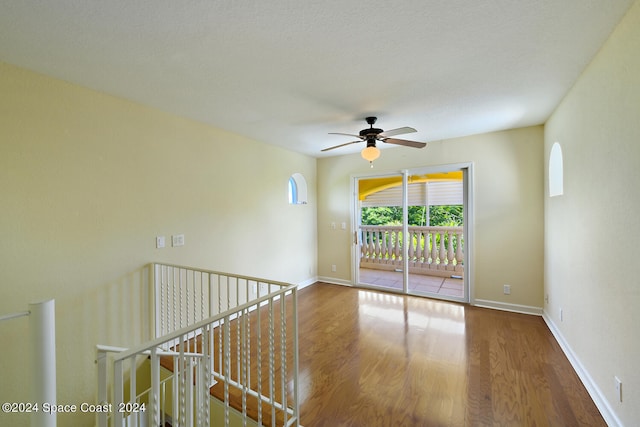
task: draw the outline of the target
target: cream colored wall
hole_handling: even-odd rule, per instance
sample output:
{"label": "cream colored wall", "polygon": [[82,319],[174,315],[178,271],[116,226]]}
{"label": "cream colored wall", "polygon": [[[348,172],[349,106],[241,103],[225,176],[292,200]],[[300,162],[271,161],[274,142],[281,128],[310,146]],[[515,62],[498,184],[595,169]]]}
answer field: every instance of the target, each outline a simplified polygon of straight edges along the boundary
{"label": "cream colored wall", "polygon": [[[640,425],[640,332],[640,265],[637,261],[638,251],[640,195],[640,2],[636,2],[593,61],[587,68],[545,126],[545,156],[547,164],[552,144],[559,141],[563,151],[565,179],[563,196],[549,198],[545,188],[545,291],[550,299],[544,310],[590,377],[598,391],[622,424],[628,426]],[[623,381],[623,403],[618,402],[614,386],[614,375]],[[563,321],[558,315],[563,309]]]}
{"label": "cream colored wall", "polygon": [[[0,63],[0,189],[2,208],[0,227],[0,315],[25,310],[29,302],[50,298],[56,299],[58,403],[94,402],[96,379],[94,347],[97,343],[126,346],[144,339],[149,324],[143,313],[148,305],[138,292],[146,286],[144,264],[154,261],[169,262],[300,283],[316,277],[316,160],[119,99]],[[28,400],[27,317],[0,323],[0,339],[3,343],[0,402]],[[308,181],[309,205],[288,205],[288,177],[300,171]],[[58,425],[70,426],[91,425],[92,416],[59,416]],[[0,414],[0,425],[28,425],[28,416]],[[170,235],[185,234],[185,247],[171,248]],[[166,235],[168,247],[155,249],[155,236]],[[113,316],[120,312],[125,313],[122,321]]]}
{"label": "cream colored wall", "polygon": [[[543,175],[543,126],[525,128],[433,142],[422,150],[401,147],[383,150],[380,158],[374,162],[374,172],[396,172],[406,168],[473,162],[475,187],[475,272],[473,283],[476,299],[541,308],[543,303]],[[357,154],[345,156],[318,159],[318,276],[340,283],[351,283],[351,232],[331,228],[330,223],[350,223],[350,175],[372,173],[368,163]],[[512,284],[512,295],[503,295],[503,284]],[[336,265],[336,272],[331,272],[331,265]]]}

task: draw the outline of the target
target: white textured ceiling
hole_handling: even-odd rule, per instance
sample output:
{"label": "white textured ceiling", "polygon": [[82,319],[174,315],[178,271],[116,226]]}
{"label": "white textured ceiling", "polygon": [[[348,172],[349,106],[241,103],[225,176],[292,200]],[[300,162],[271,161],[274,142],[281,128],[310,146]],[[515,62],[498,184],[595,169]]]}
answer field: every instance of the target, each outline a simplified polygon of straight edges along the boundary
{"label": "white textured ceiling", "polygon": [[0,60],[247,136],[260,141],[314,156],[344,154],[362,149],[361,143],[322,154],[319,149],[349,141],[349,137],[331,136],[328,132],[356,133],[366,127],[365,115],[379,116],[377,126],[386,129],[412,125],[419,132],[399,138],[429,141],[543,123],[619,22],[634,0],[329,0],[310,2],[295,0],[0,0]]}

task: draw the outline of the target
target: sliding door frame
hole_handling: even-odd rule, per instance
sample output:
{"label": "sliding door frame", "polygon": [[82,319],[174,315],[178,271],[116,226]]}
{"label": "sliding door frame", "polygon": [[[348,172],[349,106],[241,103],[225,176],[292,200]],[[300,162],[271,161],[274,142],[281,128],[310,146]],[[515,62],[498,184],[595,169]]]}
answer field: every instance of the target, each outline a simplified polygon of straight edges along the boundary
{"label": "sliding door frame", "polygon": [[[360,214],[358,195],[358,182],[362,179],[376,178],[402,175],[403,233],[403,249],[408,251],[408,176],[412,174],[438,173],[456,171],[463,171],[463,200],[464,230],[465,247],[464,256],[464,298],[441,298],[466,303],[473,303],[474,299],[473,267],[474,257],[474,201],[473,162],[459,163],[427,166],[388,172],[377,172],[362,174],[355,174],[351,176],[351,192],[352,198],[350,206],[352,241],[352,276],[351,284],[358,287],[362,286],[359,277],[360,247],[359,242],[361,237],[359,228]],[[403,294],[409,294],[408,290],[409,278],[408,257],[406,252],[403,256]]]}

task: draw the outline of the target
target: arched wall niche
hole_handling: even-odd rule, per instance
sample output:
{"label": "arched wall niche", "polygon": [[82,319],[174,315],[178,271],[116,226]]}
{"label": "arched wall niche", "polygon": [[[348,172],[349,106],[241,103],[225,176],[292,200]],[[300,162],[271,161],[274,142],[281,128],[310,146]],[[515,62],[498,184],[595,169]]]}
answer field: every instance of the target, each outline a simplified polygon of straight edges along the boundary
{"label": "arched wall niche", "polygon": [[563,156],[562,149],[559,143],[555,142],[552,146],[549,161],[549,196],[552,197],[563,195],[564,191],[563,184]]}
{"label": "arched wall niche", "polygon": [[289,179],[289,204],[307,204],[307,184],[305,179],[303,175],[299,173],[293,173]]}

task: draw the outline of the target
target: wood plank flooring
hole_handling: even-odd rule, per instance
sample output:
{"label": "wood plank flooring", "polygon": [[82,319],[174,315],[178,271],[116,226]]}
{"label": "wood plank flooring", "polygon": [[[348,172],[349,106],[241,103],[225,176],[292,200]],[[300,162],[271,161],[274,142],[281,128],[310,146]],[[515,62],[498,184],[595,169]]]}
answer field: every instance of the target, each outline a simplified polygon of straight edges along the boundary
{"label": "wood plank flooring", "polygon": [[[541,317],[480,308],[456,303],[321,283],[317,283],[298,292],[300,419],[304,427],[466,426],[471,427],[498,426],[606,426],[604,420]],[[231,390],[232,405],[241,411],[242,400],[238,390]],[[258,404],[251,398],[246,411],[255,418]],[[221,382],[211,389],[213,397],[222,398],[222,386]],[[255,311],[251,320],[254,339],[257,327]],[[255,350],[259,347],[253,342],[251,360],[257,360]],[[272,425],[265,407],[265,425]],[[291,301],[287,298],[287,313],[291,313]],[[278,383],[275,395],[280,396],[282,387]],[[278,416],[275,425],[283,425],[282,417]],[[293,386],[289,379],[287,389],[289,396]],[[252,384],[259,376],[252,370]],[[292,360],[289,352],[286,363],[291,367]],[[237,344],[232,342],[232,354]],[[268,334],[263,324],[263,335]]]}
{"label": "wood plank flooring", "polygon": [[319,283],[299,291],[300,403],[302,425],[306,427],[379,426],[606,426],[605,422],[541,317],[497,311],[416,297],[397,295]]}

